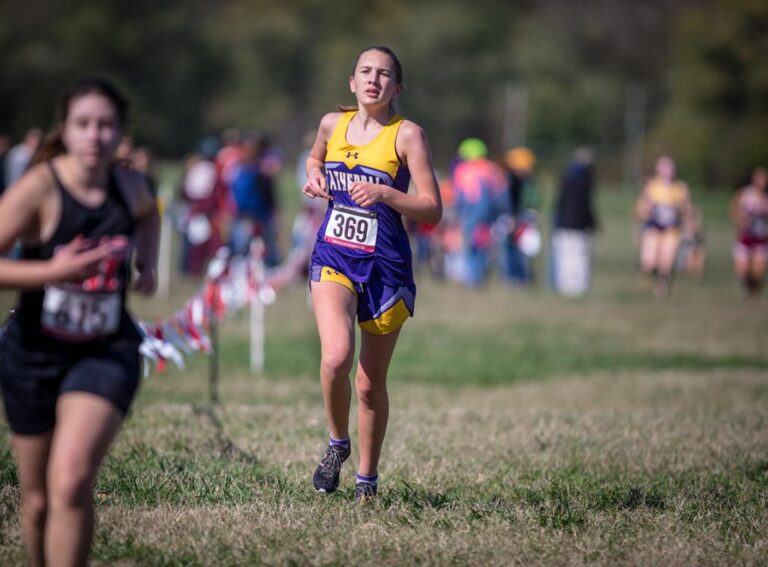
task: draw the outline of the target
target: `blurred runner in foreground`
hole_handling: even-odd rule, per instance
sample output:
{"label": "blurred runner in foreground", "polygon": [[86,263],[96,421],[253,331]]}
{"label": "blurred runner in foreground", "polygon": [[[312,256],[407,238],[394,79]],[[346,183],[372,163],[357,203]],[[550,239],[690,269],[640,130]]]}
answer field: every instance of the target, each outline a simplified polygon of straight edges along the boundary
{"label": "blurred runner in foreground", "polygon": [[21,487],[23,536],[31,565],[86,565],[93,532],[94,516],[92,492],[97,470],[122,422],[139,385],[141,337],[126,308],[126,292],[131,283],[131,259],[136,271],[133,287],[147,295],[154,291],[158,233],[157,209],[144,177],[135,171],[114,165],[113,158],[126,121],[127,100],[110,84],[100,79],[83,79],[63,95],[58,108],[57,125],[35,155],[30,170],[0,199],[0,251],[20,237],[23,251],[19,261],[0,259],[0,287],[20,289],[16,315],[9,323],[0,343],[0,380]]}

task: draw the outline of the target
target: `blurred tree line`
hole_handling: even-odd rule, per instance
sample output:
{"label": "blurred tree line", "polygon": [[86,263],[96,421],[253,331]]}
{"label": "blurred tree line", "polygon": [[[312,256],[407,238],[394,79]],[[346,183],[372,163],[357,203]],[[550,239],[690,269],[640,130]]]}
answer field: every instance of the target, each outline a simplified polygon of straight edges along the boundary
{"label": "blurred tree line", "polygon": [[694,180],[732,186],[752,164],[768,162],[768,3],[763,0],[524,0],[513,2],[501,0],[373,0],[362,5],[334,0],[153,0],[82,0],[77,1],[7,0],[0,4],[0,130],[20,136],[29,125],[49,125],[56,95],[78,75],[104,73],[117,82],[133,101],[132,134],[164,156],[177,157],[192,149],[200,136],[232,125],[267,132],[292,155],[297,154],[303,133],[315,127],[324,112],[353,101],[346,85],[353,58],[364,46],[384,44],[394,48],[404,64],[406,89],[398,105],[403,113],[426,128],[438,166],[448,163],[459,141],[468,135],[483,136],[497,155],[516,143],[530,145],[546,163],[558,163],[577,145],[592,145],[612,176],[635,182],[658,152],[669,152],[681,161],[683,174]]}

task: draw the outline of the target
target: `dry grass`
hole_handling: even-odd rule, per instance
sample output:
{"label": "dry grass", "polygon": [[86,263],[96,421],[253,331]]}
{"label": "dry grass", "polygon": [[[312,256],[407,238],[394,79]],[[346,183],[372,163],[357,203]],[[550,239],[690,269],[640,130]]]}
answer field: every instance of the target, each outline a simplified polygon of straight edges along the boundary
{"label": "dry grass", "polygon": [[[383,459],[381,502],[363,510],[350,505],[353,467],[345,466],[340,494],[329,497],[313,494],[310,484],[311,469],[322,448],[322,414],[317,395],[306,395],[303,381],[283,383],[242,377],[225,383],[224,394],[231,401],[247,390],[253,403],[229,401],[217,411],[225,434],[243,453],[225,454],[218,429],[190,405],[151,400],[151,382],[116,444],[102,474],[98,489],[100,524],[94,564],[161,565],[340,564],[344,563],[509,564],[593,563],[598,564],[762,564],[768,544],[768,446],[764,429],[768,420],[768,387],[764,374],[753,371],[694,373],[672,371],[653,374],[573,377],[502,387],[441,391],[430,386],[400,384],[392,389],[393,415]],[[19,559],[16,490],[7,486],[0,497],[5,520],[0,527],[0,559],[11,564]]]}

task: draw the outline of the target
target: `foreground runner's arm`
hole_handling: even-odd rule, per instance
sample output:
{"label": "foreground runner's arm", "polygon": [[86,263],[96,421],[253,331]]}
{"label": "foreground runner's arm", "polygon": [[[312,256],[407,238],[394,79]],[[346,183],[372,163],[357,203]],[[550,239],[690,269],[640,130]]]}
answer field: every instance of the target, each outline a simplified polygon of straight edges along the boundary
{"label": "foreground runner's arm", "polygon": [[[41,288],[48,281],[81,281],[94,274],[100,262],[109,256],[113,250],[113,245],[107,243],[94,247],[80,236],[59,248],[51,260],[28,260],[22,261],[0,258],[0,288],[29,289]],[[38,169],[27,174],[5,192],[0,200],[0,251],[5,252],[12,248],[17,239],[24,237],[34,240],[40,236],[34,229],[42,224],[41,213],[41,205],[49,196],[51,188],[46,176]]]}
{"label": "foreground runner's arm", "polygon": [[134,290],[146,295],[154,293],[157,282],[156,273],[160,225],[157,205],[150,191],[145,178],[133,170],[121,170],[120,174],[123,182],[118,185],[129,189],[124,194],[136,223],[134,235],[135,252],[134,261],[136,272],[134,283]]}
{"label": "foreground runner's arm", "polygon": [[442,215],[442,206],[439,191],[425,134],[421,128],[412,122],[404,121],[397,136],[396,151],[410,172],[416,190],[415,194],[404,193],[385,185],[361,182],[353,185],[350,189],[350,194],[357,204],[363,207],[369,207],[378,202],[388,205],[411,220],[428,224],[438,224]]}

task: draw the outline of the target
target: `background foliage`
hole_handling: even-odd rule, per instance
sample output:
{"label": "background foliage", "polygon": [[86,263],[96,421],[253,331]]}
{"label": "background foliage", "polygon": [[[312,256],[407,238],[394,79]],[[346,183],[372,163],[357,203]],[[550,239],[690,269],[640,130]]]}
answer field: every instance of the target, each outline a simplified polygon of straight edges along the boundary
{"label": "background foliage", "polygon": [[[426,128],[439,162],[448,162],[460,138],[475,134],[487,139],[497,156],[513,142],[530,144],[544,160],[559,160],[579,144],[593,144],[610,174],[627,179],[627,152],[635,152],[646,166],[658,152],[669,151],[681,160],[684,175],[696,181],[734,186],[752,164],[767,162],[768,92],[768,4],[760,0],[532,1],[473,0],[373,1],[361,6],[335,0],[257,1],[163,0],[54,2],[39,0],[8,0],[0,4],[0,129],[19,137],[28,126],[49,124],[55,96],[79,74],[107,73],[127,91],[134,102],[133,132],[141,143],[150,143],[162,156],[177,157],[189,150],[200,136],[231,125],[265,130],[290,153],[297,153],[302,135],[336,104],[351,102],[346,83],[353,58],[366,45],[387,44],[404,60],[406,89],[400,105],[403,112]],[[509,92],[516,93],[523,106],[509,106]],[[509,122],[510,111],[517,112],[517,121]]]}

